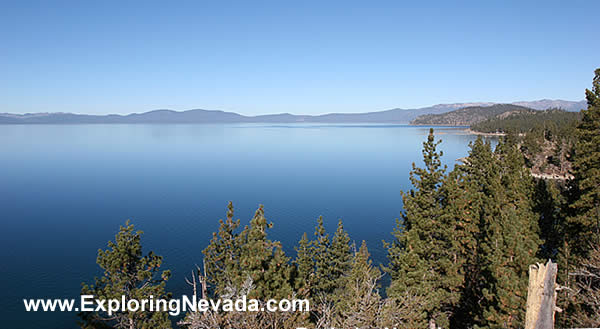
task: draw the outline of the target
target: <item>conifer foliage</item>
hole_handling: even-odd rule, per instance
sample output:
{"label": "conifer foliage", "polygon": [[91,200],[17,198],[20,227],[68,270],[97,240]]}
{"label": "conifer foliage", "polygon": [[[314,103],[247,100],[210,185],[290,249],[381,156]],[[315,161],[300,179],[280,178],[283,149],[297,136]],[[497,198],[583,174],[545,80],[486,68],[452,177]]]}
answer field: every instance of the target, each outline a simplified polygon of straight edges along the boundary
{"label": "conifer foliage", "polygon": [[588,104],[588,109],[582,111],[583,117],[577,128],[577,134],[578,140],[575,147],[574,166],[574,199],[572,205],[573,215],[568,218],[569,230],[569,239],[573,254],[579,257],[586,257],[592,245],[600,245],[600,69],[596,69],[592,90],[586,90],[586,97]]}
{"label": "conifer foliage", "polygon": [[277,241],[268,240],[268,229],[273,226],[266,219],[262,205],[257,209],[254,216],[243,230],[239,233],[240,220],[233,220],[234,210],[231,201],[228,206],[227,217],[225,221],[221,220],[218,232],[213,234],[211,241],[204,251],[207,281],[212,285],[215,296],[235,294],[249,278],[253,283],[254,287],[249,298],[267,299],[272,298],[286,298],[291,295],[293,286],[292,273],[288,258],[283,251],[281,244]]}
{"label": "conifer foliage", "polygon": [[312,241],[312,246],[315,264],[314,265],[314,283],[312,295],[317,296],[326,295],[332,293],[335,288],[335,282],[331,281],[332,276],[330,247],[330,243],[329,234],[326,233],[322,216],[320,216],[317,221],[317,225],[315,229],[315,240]]}
{"label": "conifer foliage", "polygon": [[[121,300],[122,296],[126,296],[124,301],[148,299],[151,295],[155,299],[170,299],[170,294],[165,293],[165,285],[170,276],[170,271],[166,270],[160,272],[160,267],[162,263],[162,257],[150,252],[146,255],[142,255],[141,237],[142,231],[134,231],[134,226],[127,221],[121,228],[114,241],[108,241],[108,249],[98,251],[97,263],[104,271],[102,276],[95,279],[95,283],[91,285],[83,284],[82,295],[92,295],[96,298]],[[171,328],[171,323],[166,312],[140,312],[118,311],[114,314],[110,315],[104,313],[88,312],[80,313],[81,320],[80,327],[86,329],[99,328],[128,328],[132,329]]]}
{"label": "conifer foliage", "polygon": [[598,297],[600,289],[600,278],[594,274],[589,276],[581,275],[582,269],[589,269],[593,263],[598,261],[598,247],[600,243],[600,69],[596,69],[592,90],[586,90],[586,97],[588,104],[588,108],[582,111],[582,119],[576,130],[577,141],[573,158],[573,177],[568,190],[569,208],[566,216],[566,223],[563,229],[565,233],[563,244],[560,250],[561,264],[566,270],[562,278],[563,284],[571,288],[566,292],[565,304],[566,314],[559,317],[560,321],[569,326],[596,326],[599,322],[596,312],[600,303]]}
{"label": "conifer foliage", "polygon": [[443,216],[441,185],[446,169],[441,163],[442,152],[438,152],[436,148],[441,141],[436,142],[432,128],[425,143],[423,143],[423,158],[424,168],[419,168],[414,164],[410,176],[414,189],[402,194],[405,211],[394,232],[395,240],[389,247],[388,256],[390,264],[388,271],[393,279],[387,293],[391,297],[398,297],[410,292],[425,296],[427,303],[423,310],[426,314],[428,320],[442,326],[447,326],[451,308],[456,298],[452,292],[450,284],[452,278],[448,274],[451,266],[448,251],[451,241],[447,235],[449,231]]}
{"label": "conifer foliage", "polygon": [[340,298],[338,302],[335,306],[339,315],[336,327],[343,328],[376,328],[378,324],[381,299],[378,288],[378,282],[380,278],[380,271],[372,265],[366,243],[367,242],[363,241],[361,247],[353,256],[350,268],[346,275],[343,288],[340,293]]}
{"label": "conifer foliage", "polygon": [[350,270],[352,265],[352,256],[350,248],[350,238],[348,234],[344,229],[342,220],[338,220],[338,225],[333,237],[330,250],[328,251],[330,260],[329,269],[330,267],[329,280],[335,282],[334,289],[343,289],[344,283],[340,281]]}
{"label": "conifer foliage", "polygon": [[313,283],[314,273],[314,260],[313,249],[311,246],[306,233],[304,233],[296,248],[297,256],[294,262],[296,270],[294,285],[295,289],[305,296],[310,296],[310,289]]}
{"label": "conifer foliage", "polygon": [[540,241],[538,233],[538,218],[533,211],[533,204],[530,197],[533,192],[533,182],[524,164],[524,160],[516,145],[501,141],[494,152],[489,142],[485,142],[481,137],[471,144],[469,156],[449,174],[445,176],[437,149],[432,130],[424,146],[424,169],[415,167],[411,173],[411,180],[415,189],[403,194],[405,212],[394,233],[396,238],[388,250],[389,266],[392,282],[387,293],[392,298],[411,292],[424,296],[426,301],[422,309],[429,324],[444,327],[468,327],[477,326],[481,328],[508,327],[517,327],[523,323],[527,288],[527,270],[529,265],[535,263]]}
{"label": "conifer foliage", "polygon": [[243,283],[244,277],[242,279],[240,263],[241,243],[238,230],[240,224],[240,220],[234,220],[234,208],[232,202],[229,202],[225,221],[219,219],[219,227],[218,232],[214,232],[211,240],[208,246],[203,250],[207,281],[213,289],[213,292],[218,295],[226,293],[227,289],[233,286],[241,284],[240,279]]}
{"label": "conifer foliage", "polygon": [[485,208],[488,212],[480,224],[482,228],[481,243],[482,276],[486,282],[482,290],[484,300],[483,323],[491,327],[518,327],[523,325],[528,281],[528,266],[537,262],[536,256],[540,242],[538,231],[538,220],[533,211],[533,204],[530,198],[533,192],[533,184],[531,176],[526,170],[522,154],[514,146],[500,141],[493,158],[498,166],[497,179],[492,173],[489,188],[490,195],[486,195],[489,206]]}
{"label": "conifer foliage", "polygon": [[249,298],[257,298],[265,300],[272,298],[287,298],[292,295],[291,270],[289,263],[289,259],[282,250],[281,244],[277,241],[272,241],[267,238],[267,229],[271,228],[273,224],[267,222],[262,204],[257,210],[249,225],[244,229],[240,235],[242,241],[241,245],[240,260],[242,277],[251,277],[256,288],[252,292]]}
{"label": "conifer foliage", "polygon": [[444,202],[444,212],[454,224],[451,228],[454,243],[452,250],[456,257],[456,263],[460,266],[458,278],[462,280],[460,301],[456,308],[452,318],[452,327],[511,328],[523,325],[526,298],[528,265],[535,263],[540,241],[538,233],[538,218],[533,211],[533,204],[530,197],[533,192],[533,182],[524,164],[524,160],[516,145],[501,140],[494,153],[490,144],[479,137],[471,146],[471,151],[463,164],[456,166],[445,181],[444,192],[447,196]]}

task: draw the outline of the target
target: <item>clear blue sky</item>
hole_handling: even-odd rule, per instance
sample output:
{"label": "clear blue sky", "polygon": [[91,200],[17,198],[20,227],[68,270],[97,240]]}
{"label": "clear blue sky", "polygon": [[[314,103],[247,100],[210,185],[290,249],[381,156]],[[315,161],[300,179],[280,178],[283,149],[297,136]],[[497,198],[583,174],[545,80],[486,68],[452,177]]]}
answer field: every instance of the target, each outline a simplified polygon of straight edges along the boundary
{"label": "clear blue sky", "polygon": [[415,108],[434,104],[473,101],[503,102],[549,98],[580,100],[584,98],[584,89],[590,86],[594,68],[600,67],[600,45],[598,31],[600,1],[418,1],[336,1],[253,1],[0,1],[0,112],[24,113],[29,112],[129,113],[162,108],[181,110],[196,108],[229,110],[244,114],[353,112],[374,111],[398,107]]}

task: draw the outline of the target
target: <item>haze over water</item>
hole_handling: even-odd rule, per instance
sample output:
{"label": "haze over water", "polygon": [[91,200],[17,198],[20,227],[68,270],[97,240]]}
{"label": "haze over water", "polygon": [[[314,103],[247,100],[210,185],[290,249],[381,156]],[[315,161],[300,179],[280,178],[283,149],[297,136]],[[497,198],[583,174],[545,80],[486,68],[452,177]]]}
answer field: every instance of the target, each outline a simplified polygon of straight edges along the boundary
{"label": "haze over water", "polygon": [[[386,261],[381,240],[391,240],[391,234],[402,207],[400,191],[409,189],[409,172],[413,161],[420,165],[422,144],[429,128],[398,125],[257,125],[26,125],[0,126],[0,196],[2,222],[0,282],[4,288],[0,306],[8,315],[9,328],[75,328],[75,313],[25,313],[22,298],[78,298],[82,281],[91,282],[100,272],[96,262],[97,250],[105,247],[128,218],[144,233],[142,242],[145,252],[151,250],[164,257],[163,267],[174,272],[166,288],[177,295],[190,293],[183,279],[202,261],[202,251],[225,214],[227,202],[231,200],[243,225],[247,224],[259,204],[264,204],[267,218],[275,224],[269,234],[270,239],[281,241],[288,256],[295,257],[294,247],[304,231],[312,238],[317,217],[323,214],[327,230],[333,232],[340,217],[351,237],[358,244],[365,239],[376,262]],[[461,128],[438,128],[435,135],[442,139],[443,161],[451,168],[456,159],[467,155],[468,143],[476,137],[464,133]]]}

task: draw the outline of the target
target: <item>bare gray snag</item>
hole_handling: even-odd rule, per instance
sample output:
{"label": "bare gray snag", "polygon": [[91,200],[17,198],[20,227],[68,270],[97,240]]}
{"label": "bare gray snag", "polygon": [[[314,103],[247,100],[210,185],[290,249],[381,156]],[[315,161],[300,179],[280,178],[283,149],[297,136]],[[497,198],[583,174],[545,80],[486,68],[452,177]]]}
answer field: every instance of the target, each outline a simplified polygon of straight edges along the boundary
{"label": "bare gray snag", "polygon": [[529,280],[526,319],[525,329],[554,329],[554,316],[556,309],[556,287],[557,265],[550,260],[546,265],[540,264],[530,266],[529,271]]}

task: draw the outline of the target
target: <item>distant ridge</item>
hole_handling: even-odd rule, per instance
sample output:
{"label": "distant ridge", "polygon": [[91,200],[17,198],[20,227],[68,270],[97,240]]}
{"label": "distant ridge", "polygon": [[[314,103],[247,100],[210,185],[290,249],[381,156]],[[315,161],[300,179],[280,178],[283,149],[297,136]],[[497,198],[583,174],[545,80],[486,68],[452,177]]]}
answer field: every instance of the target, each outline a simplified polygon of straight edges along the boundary
{"label": "distant ridge", "polygon": [[[176,111],[164,109],[126,115],[90,115],[59,112],[55,113],[36,113],[20,114],[0,113],[0,124],[139,124],[200,123],[333,123],[384,123],[407,124],[423,114],[441,114],[467,107],[490,107],[496,103],[484,102],[473,103],[438,104],[434,106],[416,109],[393,109],[375,112],[357,113],[335,113],[320,115],[296,115],[287,113],[253,116],[245,116],[237,113],[214,110],[195,109],[184,111]],[[559,100],[544,100],[528,102],[515,102],[514,105],[524,106],[539,110],[558,107],[570,111],[578,111],[586,106],[585,101],[576,102]]]}
{"label": "distant ridge", "polygon": [[534,109],[518,105],[510,104],[495,104],[487,107],[481,106],[471,106],[440,114],[428,114],[422,115],[411,121],[411,124],[418,125],[438,125],[461,126],[470,126],[474,124],[482,122],[489,119],[509,115],[515,113],[519,113],[538,112]]}
{"label": "distant ridge", "polygon": [[522,106],[530,108],[537,110],[556,109],[562,109],[566,111],[573,112],[577,112],[583,109],[587,108],[587,101],[583,100],[578,102],[559,100],[542,99],[537,101],[528,101],[514,102],[510,104]]}

